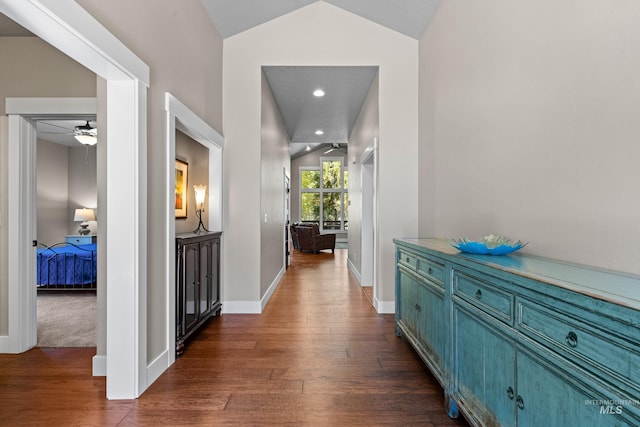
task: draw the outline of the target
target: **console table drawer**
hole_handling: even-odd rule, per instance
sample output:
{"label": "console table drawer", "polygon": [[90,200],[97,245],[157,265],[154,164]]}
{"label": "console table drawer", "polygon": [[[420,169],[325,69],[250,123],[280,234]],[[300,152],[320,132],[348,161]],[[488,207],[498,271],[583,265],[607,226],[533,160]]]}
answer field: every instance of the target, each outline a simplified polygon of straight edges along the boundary
{"label": "console table drawer", "polygon": [[588,327],[584,324],[548,309],[520,300],[518,304],[518,312],[517,327],[524,334],[546,346],[551,348],[563,356],[588,361],[596,365],[597,371],[601,375],[606,373],[605,377],[612,375],[628,378],[635,377],[640,370],[640,349],[637,343],[614,338],[614,330],[611,334]]}
{"label": "console table drawer", "polygon": [[418,258],[414,255],[407,252],[400,250],[398,256],[399,261],[409,267],[414,271],[418,270],[417,269],[418,263]]}
{"label": "console table drawer", "polygon": [[[509,324],[513,324],[513,295],[502,291],[486,282],[472,276],[462,273],[458,271],[454,271],[453,275],[454,285],[453,293],[462,299],[479,308],[497,319]],[[498,278],[492,281],[496,283],[501,282]]]}
{"label": "console table drawer", "polygon": [[444,264],[428,259],[423,258],[419,258],[418,263],[418,271],[424,276],[428,278],[432,282],[440,286],[440,287],[444,287],[445,268]]}

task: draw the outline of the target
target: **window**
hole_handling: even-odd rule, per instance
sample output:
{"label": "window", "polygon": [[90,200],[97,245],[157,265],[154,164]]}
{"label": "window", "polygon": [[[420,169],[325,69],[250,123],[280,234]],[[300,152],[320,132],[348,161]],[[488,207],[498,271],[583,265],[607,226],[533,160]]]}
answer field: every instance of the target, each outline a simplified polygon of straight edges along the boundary
{"label": "window", "polygon": [[348,231],[348,170],[343,167],[343,158],[321,158],[321,167],[300,167],[301,197],[301,221],[319,224],[321,230]]}

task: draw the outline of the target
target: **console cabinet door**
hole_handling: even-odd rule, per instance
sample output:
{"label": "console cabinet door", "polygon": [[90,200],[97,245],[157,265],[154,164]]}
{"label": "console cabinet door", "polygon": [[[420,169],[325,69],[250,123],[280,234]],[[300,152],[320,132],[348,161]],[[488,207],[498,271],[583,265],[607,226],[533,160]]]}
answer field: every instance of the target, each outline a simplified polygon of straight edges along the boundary
{"label": "console cabinet door", "polygon": [[216,309],[216,304],[219,312],[220,308],[220,282],[219,278],[220,246],[220,238],[216,238],[211,240],[211,249],[209,279],[208,291],[210,296],[210,309]]}
{"label": "console cabinet door", "polygon": [[416,279],[413,274],[400,267],[399,270],[399,302],[399,312],[397,312],[398,320],[410,334],[416,337],[417,327],[417,308],[419,304],[417,300],[417,284]]}
{"label": "console cabinet door", "polygon": [[183,327],[183,334],[187,331],[198,321],[200,313],[198,308],[200,296],[200,270],[199,243],[189,244],[184,246],[184,287],[184,300],[182,308],[184,310]]}
{"label": "console cabinet door", "polygon": [[479,316],[472,314],[473,310],[454,304],[454,335],[453,366],[455,373],[453,393],[464,408],[480,421],[480,425],[494,425],[511,426],[515,425],[515,401],[516,395],[515,372],[515,347],[513,342],[495,329],[484,323]]}
{"label": "console cabinet door", "polygon": [[445,339],[446,329],[445,325],[444,292],[439,288],[433,285],[418,282],[417,291],[417,300],[419,306],[417,324],[417,336],[418,340],[425,348],[428,357],[437,370],[436,374],[441,377],[444,373],[445,343]]}
{"label": "console cabinet door", "polygon": [[570,374],[576,369],[569,366],[560,367],[534,356],[526,351],[519,351],[517,357],[517,373],[518,389],[516,398],[517,416],[517,425],[527,427],[544,426],[586,426],[593,427],[637,425],[637,420],[633,421],[626,418],[625,407],[615,404],[600,404],[606,399],[573,378]]}
{"label": "console cabinet door", "polygon": [[208,240],[200,243],[200,275],[199,315],[205,315],[211,308],[212,268],[212,251],[213,249],[212,240]]}

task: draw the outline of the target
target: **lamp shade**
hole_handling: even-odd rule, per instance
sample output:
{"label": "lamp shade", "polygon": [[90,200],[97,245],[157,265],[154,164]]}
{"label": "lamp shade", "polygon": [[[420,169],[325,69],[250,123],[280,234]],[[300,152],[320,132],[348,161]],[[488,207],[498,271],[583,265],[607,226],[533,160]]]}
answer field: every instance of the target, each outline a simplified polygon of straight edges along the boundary
{"label": "lamp shade", "polygon": [[207,186],[205,185],[194,185],[195,197],[196,201],[196,205],[198,209],[203,209],[205,200]]}
{"label": "lamp shade", "polygon": [[79,209],[75,209],[74,220],[78,222],[95,221],[95,213],[93,209],[85,208],[81,208]]}

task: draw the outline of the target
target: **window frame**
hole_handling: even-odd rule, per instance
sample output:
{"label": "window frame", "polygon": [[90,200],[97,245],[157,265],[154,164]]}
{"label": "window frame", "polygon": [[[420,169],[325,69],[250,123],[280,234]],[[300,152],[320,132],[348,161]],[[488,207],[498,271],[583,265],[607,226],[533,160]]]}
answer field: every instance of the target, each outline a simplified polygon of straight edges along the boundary
{"label": "window frame", "polygon": [[[317,220],[312,222],[317,222],[320,230],[325,231],[323,218],[324,214],[323,200],[326,193],[339,193],[340,211],[340,229],[327,229],[326,231],[335,233],[348,232],[348,220],[345,220],[345,213],[349,206],[345,206],[345,194],[348,194],[348,189],[345,185],[345,173],[348,173],[348,166],[345,165],[345,158],[340,156],[331,156],[319,158],[319,166],[299,166],[299,199],[300,219],[303,215],[302,206],[303,193],[315,193],[319,194],[319,216]],[[340,161],[341,165],[340,188],[324,188],[323,163],[327,161]],[[320,171],[320,177],[319,188],[311,188],[305,189],[302,185],[302,176],[305,171]],[[347,228],[344,227],[347,222]]]}

